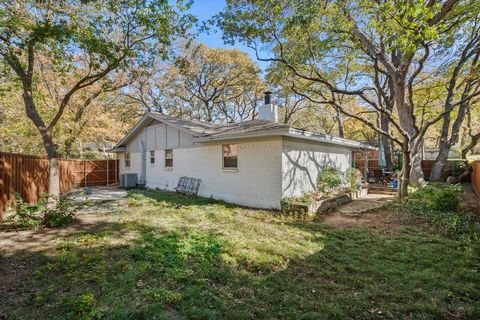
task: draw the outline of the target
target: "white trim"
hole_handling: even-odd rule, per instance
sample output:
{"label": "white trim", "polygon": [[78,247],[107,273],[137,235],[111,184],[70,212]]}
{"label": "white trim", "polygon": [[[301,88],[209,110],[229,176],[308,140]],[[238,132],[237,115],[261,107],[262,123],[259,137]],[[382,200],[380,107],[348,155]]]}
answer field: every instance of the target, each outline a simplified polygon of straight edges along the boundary
{"label": "white trim", "polygon": [[288,128],[281,128],[279,129],[274,129],[266,131],[257,131],[249,133],[229,134],[211,137],[211,136],[193,138],[193,142],[198,142],[219,141],[223,141],[237,139],[252,138],[259,137],[276,136],[280,136],[284,133],[288,133]]}
{"label": "white trim", "polygon": [[[194,136],[199,134],[195,132],[176,124],[169,121],[160,115],[156,115],[151,113],[146,113],[128,133],[115,145],[115,147],[107,151],[114,152],[121,152],[115,150],[123,148],[123,145],[127,144],[134,135],[141,129],[142,129],[148,125],[147,119],[155,120],[160,122],[166,125],[179,130],[180,131],[193,135]],[[151,127],[155,127],[159,125],[155,125]]]}
{"label": "white trim", "polygon": [[303,130],[292,128],[279,128],[281,129],[268,130],[248,133],[234,134],[225,134],[225,135],[209,137],[210,136],[193,138],[194,143],[195,142],[224,141],[238,139],[272,136],[282,136],[308,140],[337,145],[353,148],[372,150],[377,150],[378,148],[369,144],[346,139],[338,138],[331,136]]}
{"label": "white trim", "polygon": [[107,151],[112,152],[125,152],[125,147],[123,147],[137,132],[148,124],[146,120],[150,119],[155,120],[178,130],[189,134],[193,136],[192,142],[195,143],[233,140],[238,139],[243,139],[274,136],[282,136],[301,139],[309,140],[328,144],[332,144],[347,147],[354,149],[377,150],[378,148],[368,144],[351,140],[334,137],[327,135],[308,131],[289,127],[278,128],[274,129],[260,129],[251,132],[232,134],[225,134],[198,136],[198,133],[183,127],[168,120],[164,116],[150,113],[146,113],[142,118],[128,134],[115,145],[117,146]]}
{"label": "white trim", "polygon": [[149,113],[148,116],[152,117],[152,118],[165,124],[172,127],[189,134],[194,135],[198,135],[198,133],[194,131],[188,129],[180,125],[178,125],[164,118],[162,115],[152,114]]}
{"label": "white trim", "polygon": [[361,142],[340,138],[308,131],[292,128],[290,128],[289,133],[285,136],[296,138],[316,141],[320,141],[326,143],[333,144],[355,148],[358,148],[372,150],[377,150],[378,148],[369,144]]}

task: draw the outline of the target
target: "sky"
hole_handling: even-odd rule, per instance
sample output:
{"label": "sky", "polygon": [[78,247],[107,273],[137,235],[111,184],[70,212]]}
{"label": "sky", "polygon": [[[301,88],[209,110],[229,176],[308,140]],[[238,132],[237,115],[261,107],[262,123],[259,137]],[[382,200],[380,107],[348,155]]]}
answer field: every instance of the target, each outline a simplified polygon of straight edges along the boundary
{"label": "sky", "polygon": [[[224,43],[222,39],[222,31],[212,26],[212,30],[208,33],[201,33],[197,39],[200,42],[204,43],[210,47],[217,48],[235,48],[243,51],[249,54],[250,56],[264,71],[268,65],[266,62],[258,61],[254,50],[238,42],[233,46]],[[199,19],[199,22],[204,22],[211,18],[225,7],[225,0],[194,0],[191,8],[189,12],[194,15]]]}

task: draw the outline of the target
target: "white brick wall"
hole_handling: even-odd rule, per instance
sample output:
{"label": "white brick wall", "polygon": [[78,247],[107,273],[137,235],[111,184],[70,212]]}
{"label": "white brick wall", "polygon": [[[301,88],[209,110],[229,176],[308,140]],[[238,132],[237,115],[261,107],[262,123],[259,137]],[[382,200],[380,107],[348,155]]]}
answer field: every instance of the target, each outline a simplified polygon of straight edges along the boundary
{"label": "white brick wall", "polygon": [[[345,173],[351,166],[351,149],[338,146],[308,142],[304,140],[281,138],[270,139],[248,140],[233,142],[238,144],[238,171],[222,170],[222,156],[221,143],[187,148],[180,148],[174,149],[174,166],[172,170],[164,168],[164,150],[155,150],[156,165],[150,165],[149,153],[147,150],[146,173],[147,187],[173,190],[181,176],[188,176],[202,179],[199,195],[242,205],[263,208],[274,208],[279,209],[282,197],[291,196],[300,196],[315,189],[318,172],[327,165],[332,166]],[[121,174],[135,172],[140,178],[141,170],[141,153],[131,153],[131,168],[124,168],[124,154],[119,154]]]}
{"label": "white brick wall", "polygon": [[141,170],[141,153],[138,152],[134,153],[130,153],[130,167],[128,168],[125,167],[125,156],[122,152],[118,154],[119,162],[119,170],[120,174],[127,173],[136,173],[138,174],[138,178],[140,178]]}
{"label": "white brick wall", "polygon": [[300,196],[307,192],[315,191],[318,173],[326,166],[331,166],[345,173],[351,166],[351,149],[345,147],[314,143],[298,139],[283,139],[282,162],[282,191],[283,197],[292,196]]}
{"label": "white brick wall", "polygon": [[[282,194],[282,148],[282,141],[279,137],[266,140],[249,140],[234,142],[238,144],[238,171],[222,170],[222,152],[220,143],[211,145],[188,148],[174,149],[174,165],[172,170],[164,168],[164,150],[155,150],[156,162],[154,166],[150,166],[148,152],[146,165],[147,187],[151,188],[172,189],[176,186],[181,176],[188,176],[202,179],[199,195],[209,197],[243,205],[262,208],[279,208]],[[131,165],[129,170],[124,167],[123,155],[120,156],[120,173],[129,172],[136,172],[140,177],[141,167],[141,153],[132,153],[131,158]]]}

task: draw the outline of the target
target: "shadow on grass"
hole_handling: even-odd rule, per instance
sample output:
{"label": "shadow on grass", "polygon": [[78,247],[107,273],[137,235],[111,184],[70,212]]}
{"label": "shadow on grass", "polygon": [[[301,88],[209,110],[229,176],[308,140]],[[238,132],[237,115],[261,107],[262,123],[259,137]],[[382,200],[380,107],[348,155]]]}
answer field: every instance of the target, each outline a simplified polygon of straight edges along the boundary
{"label": "shadow on grass", "polygon": [[[8,318],[59,318],[66,319],[89,318],[124,319],[177,318],[210,319],[301,318],[305,319],[384,318],[418,318],[427,319],[458,318],[478,318],[480,311],[477,302],[480,297],[478,264],[478,254],[459,250],[455,243],[419,237],[384,237],[353,230],[338,231],[315,223],[295,223],[294,225],[309,232],[327,234],[317,240],[324,243],[324,249],[303,259],[291,260],[286,268],[280,271],[250,268],[245,270],[240,260],[233,263],[228,248],[232,245],[216,235],[194,231],[178,232],[155,232],[147,226],[130,224],[108,226],[93,234],[85,233],[58,244],[57,248],[48,254],[22,250],[0,262],[1,272],[12,276],[2,282],[0,308]],[[139,231],[136,237],[124,245],[113,244],[107,240],[127,234],[132,230]]]}
{"label": "shadow on grass", "polygon": [[147,199],[152,201],[157,204],[162,203],[168,204],[170,206],[191,206],[214,205],[219,205],[223,206],[227,208],[235,208],[239,206],[211,198],[207,198],[198,196],[189,196],[173,192],[163,191],[137,190],[129,190],[127,197],[131,202],[142,202]]}

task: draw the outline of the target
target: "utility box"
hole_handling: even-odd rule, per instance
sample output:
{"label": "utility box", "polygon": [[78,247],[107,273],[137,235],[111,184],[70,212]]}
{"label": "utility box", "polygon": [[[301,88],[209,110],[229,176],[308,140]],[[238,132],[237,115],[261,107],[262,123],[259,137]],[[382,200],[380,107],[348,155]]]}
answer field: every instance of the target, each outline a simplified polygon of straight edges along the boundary
{"label": "utility box", "polygon": [[128,189],[131,188],[136,188],[138,179],[138,177],[136,173],[129,173],[127,174],[122,174],[121,177],[121,184],[122,188]]}

